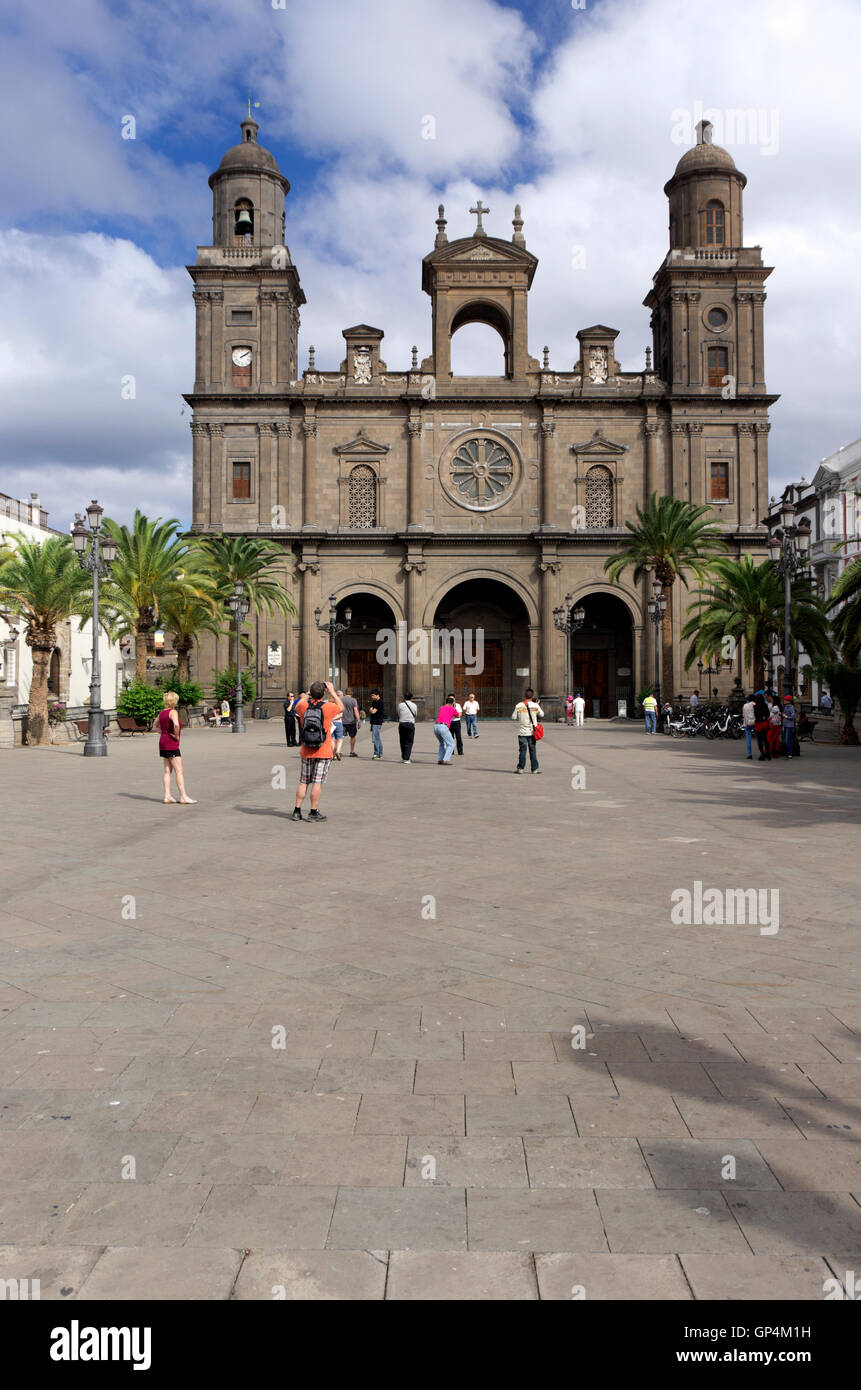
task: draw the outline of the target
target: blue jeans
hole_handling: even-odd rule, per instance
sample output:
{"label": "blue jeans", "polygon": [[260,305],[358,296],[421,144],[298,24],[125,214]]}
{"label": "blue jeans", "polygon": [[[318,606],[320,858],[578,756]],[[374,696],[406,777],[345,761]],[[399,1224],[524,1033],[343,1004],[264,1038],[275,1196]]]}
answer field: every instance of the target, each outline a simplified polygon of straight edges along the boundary
{"label": "blue jeans", "polygon": [[645,733],[656,733],[656,715],[654,711],[645,711]]}
{"label": "blue jeans", "polygon": [[383,750],[380,725],[374,724],[371,728],[374,752],[375,755],[382,756]]}
{"label": "blue jeans", "polygon": [[752,758],[752,751],[754,736],[754,731],[752,726],[745,726],[745,731],[747,750],[747,756]]}
{"label": "blue jeans", "polygon": [[467,734],[468,737],[477,736],[477,714],[466,714]]}
{"label": "blue jeans", "polygon": [[529,753],[531,771],[534,772],[538,769],[538,760],[536,750],[536,740],[534,736],[528,736],[518,735],[519,753],[518,768],[522,770],[525,769],[526,762],[527,748]]}
{"label": "blue jeans", "polygon": [[439,751],[438,762],[450,762],[455,746],[455,742],[448,726],[443,723],[437,723],[434,727],[434,731],[439,744]]}

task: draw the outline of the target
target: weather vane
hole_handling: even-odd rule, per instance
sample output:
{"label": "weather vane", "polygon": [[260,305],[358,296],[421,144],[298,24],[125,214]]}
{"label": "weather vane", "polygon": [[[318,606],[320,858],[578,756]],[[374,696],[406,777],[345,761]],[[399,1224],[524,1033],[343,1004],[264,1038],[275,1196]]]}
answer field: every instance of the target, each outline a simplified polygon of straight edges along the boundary
{"label": "weather vane", "polygon": [[248,97],[248,118],[250,119],[252,116],[252,106],[255,108],[260,108],[260,101],[252,101],[251,94],[249,90]]}

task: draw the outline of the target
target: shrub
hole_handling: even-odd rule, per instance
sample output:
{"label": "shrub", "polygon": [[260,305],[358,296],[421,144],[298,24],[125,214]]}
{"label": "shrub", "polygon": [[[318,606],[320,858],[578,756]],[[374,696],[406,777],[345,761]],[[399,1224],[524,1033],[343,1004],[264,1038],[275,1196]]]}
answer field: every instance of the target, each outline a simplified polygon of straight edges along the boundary
{"label": "shrub", "polygon": [[[237,679],[235,669],[216,673],[214,688],[215,697],[218,702],[226,698],[231,705],[235,705],[237,690]],[[242,696],[244,705],[250,705],[255,695],[256,687],[251,675],[248,671],[242,671]]]}
{"label": "shrub", "polygon": [[63,702],[55,701],[49,705],[48,712],[48,721],[52,725],[65,722],[67,718],[67,711],[66,706]]}
{"label": "shrub", "polygon": [[155,687],[162,691],[172,690],[179,696],[179,705],[193,707],[203,704],[203,687],[196,682],[192,681],[180,681],[177,674],[177,669],[174,667],[160,672],[155,681]]}
{"label": "shrub", "polygon": [[122,691],[117,701],[117,713],[134,717],[140,722],[149,726],[163,707],[163,692],[136,678],[131,684]]}

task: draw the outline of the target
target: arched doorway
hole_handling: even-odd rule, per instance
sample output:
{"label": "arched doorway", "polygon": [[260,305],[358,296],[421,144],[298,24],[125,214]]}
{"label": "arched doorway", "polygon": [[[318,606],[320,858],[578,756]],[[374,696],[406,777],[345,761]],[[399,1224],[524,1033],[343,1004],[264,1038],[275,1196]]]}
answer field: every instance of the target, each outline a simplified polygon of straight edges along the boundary
{"label": "arched doorway", "polygon": [[343,622],[346,608],[351,608],[351,621],[348,629],[335,638],[335,664],[338,673],[336,687],[344,690],[351,686],[360,707],[366,709],[368,696],[376,688],[382,692],[387,714],[394,714],[396,700],[397,662],[390,659],[393,654],[393,644],[377,637],[378,632],[397,633],[396,617],[390,605],[378,595],[366,592],[356,592],[342,596],[338,601],[336,621]]}
{"label": "arched doorway", "polygon": [[55,647],[51,654],[47,682],[47,690],[50,695],[58,699],[60,695],[60,665],[61,655],[59,647]]}
{"label": "arched doorway", "polygon": [[504,583],[490,578],[479,577],[456,584],[437,604],[433,622],[438,639],[437,657],[431,656],[431,678],[432,704],[438,705],[451,690],[460,702],[472,691],[477,695],[483,718],[509,715],[529,680],[530,658],[529,616],[524,602],[514,590]]}
{"label": "arched doorway", "polygon": [[583,626],[571,636],[572,692],[584,695],[587,715],[605,718],[617,714],[619,700],[626,701],[629,715],[634,709],[634,650],[632,617],[627,606],[620,598],[604,593],[592,593],[576,600],[573,607],[582,606],[585,611]]}

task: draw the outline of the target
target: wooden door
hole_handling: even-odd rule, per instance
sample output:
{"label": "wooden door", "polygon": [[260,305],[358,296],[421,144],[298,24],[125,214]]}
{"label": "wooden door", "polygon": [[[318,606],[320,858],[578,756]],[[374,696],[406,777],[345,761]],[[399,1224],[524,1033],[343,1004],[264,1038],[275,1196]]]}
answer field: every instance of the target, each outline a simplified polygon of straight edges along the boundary
{"label": "wooden door", "polygon": [[468,667],[463,664],[454,664],[452,668],[452,690],[460,703],[473,691],[481,707],[480,714],[486,717],[498,717],[502,716],[503,684],[503,653],[501,641],[485,639],[483,669],[482,674],[470,674]]}
{"label": "wooden door", "polygon": [[352,687],[355,697],[359,702],[360,708],[367,708],[367,700],[371,690],[378,689],[385,695],[384,670],[379,663],[374,649],[354,649],[347,652],[347,682],[342,688]]}
{"label": "wooden door", "polygon": [[572,694],[581,693],[586,702],[586,715],[591,716],[593,712],[593,700],[600,700],[600,717],[607,717],[609,712],[608,703],[608,656],[607,651],[583,649],[572,651]]}

